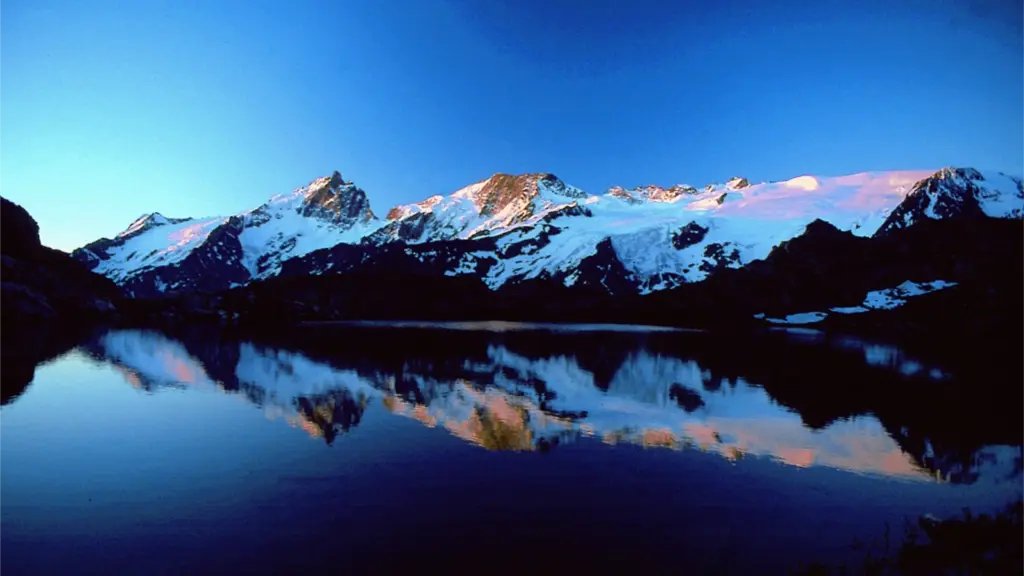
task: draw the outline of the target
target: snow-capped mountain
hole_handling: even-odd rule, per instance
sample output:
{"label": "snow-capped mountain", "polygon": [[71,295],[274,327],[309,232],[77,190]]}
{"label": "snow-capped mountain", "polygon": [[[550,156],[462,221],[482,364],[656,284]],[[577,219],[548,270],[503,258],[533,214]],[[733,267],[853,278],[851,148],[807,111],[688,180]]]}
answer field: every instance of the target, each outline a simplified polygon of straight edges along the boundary
{"label": "snow-capped mountain", "polygon": [[72,256],[96,272],[108,276],[138,296],[181,289],[219,290],[276,274],[284,260],[343,242],[357,242],[379,226],[365,192],[335,173],[331,176],[318,179],[288,194],[277,195],[261,206],[231,217],[169,219],[157,213],[142,216],[113,239],[101,239],[73,252]]}
{"label": "snow-capped mountain", "polygon": [[571,207],[587,195],[577,188],[567,185],[551,174],[531,174],[515,176],[496,174],[490,178],[464,188],[448,196],[433,196],[419,203],[398,206],[390,210],[387,217],[388,222],[366,239],[372,243],[377,244],[398,240],[408,243],[420,243],[430,241],[478,238],[519,228],[535,226],[547,216]]}
{"label": "snow-capped mountain", "polygon": [[924,219],[969,218],[989,217],[1021,219],[1024,215],[1024,191],[1021,180],[1001,173],[982,173],[972,168],[943,168],[932,177],[916,183],[905,200],[893,212],[879,230],[878,234],[886,234],[896,230],[907,228]]}
{"label": "snow-capped mountain", "polygon": [[909,227],[923,219],[974,217],[1021,218],[1024,213],[1024,187],[1021,180],[998,173],[948,168],[936,172],[918,171],[869,172],[839,177],[800,176],[783,182],[752,184],[742,177],[698,189],[692,186],[613,188],[600,195],[590,195],[550,174],[496,175],[445,196],[434,195],[421,202],[393,207],[382,220],[373,213],[367,194],[336,172],[288,194],[276,196],[260,207],[235,216],[201,219],[170,219],[156,213],[142,217],[113,239],[102,239],[73,252],[76,259],[121,284],[138,297],[173,290],[220,290],[281,274],[300,275],[344,272],[395,250],[448,276],[477,275],[492,289],[527,279],[552,279],[563,284],[599,286],[613,293],[647,293],[703,280],[722,268],[738,268],[765,258],[774,247],[803,233],[809,223],[820,219],[862,238]]}

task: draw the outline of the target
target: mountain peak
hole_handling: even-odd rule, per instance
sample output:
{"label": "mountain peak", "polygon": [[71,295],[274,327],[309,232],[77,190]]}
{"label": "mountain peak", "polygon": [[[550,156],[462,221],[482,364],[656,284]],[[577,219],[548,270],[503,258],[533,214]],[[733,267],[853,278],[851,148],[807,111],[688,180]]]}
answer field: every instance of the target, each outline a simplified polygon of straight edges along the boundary
{"label": "mountain peak", "polygon": [[971,182],[985,181],[986,179],[980,171],[976,169],[968,167],[960,167],[948,166],[940,169],[933,174],[931,178],[942,180],[957,180]]}
{"label": "mountain peak", "polygon": [[517,200],[527,200],[536,195],[540,176],[535,174],[525,174],[515,175],[500,173],[496,173],[486,180],[481,187],[474,195],[474,199],[482,215],[490,216],[500,211]]}
{"label": "mountain peak", "polygon": [[908,227],[920,221],[954,218],[1020,218],[1024,213],[1024,184],[1018,179],[999,173],[984,174],[975,168],[948,166],[915,183],[900,205],[892,212],[876,234],[883,235]]}
{"label": "mountain peak", "polygon": [[158,212],[151,212],[153,213],[144,214],[137,218],[129,227],[130,228],[134,225],[147,222],[157,225],[166,223],[168,219]]}
{"label": "mountain peak", "polygon": [[473,190],[463,189],[470,193],[483,216],[492,216],[515,202],[527,202],[542,193],[548,193],[569,198],[582,198],[587,195],[581,190],[568,185],[552,173],[529,173],[516,175],[497,173],[486,180],[473,186]]}
{"label": "mountain peak", "polygon": [[726,188],[733,190],[738,190],[749,187],[750,185],[749,181],[746,178],[737,176],[730,179],[726,184]]}
{"label": "mountain peak", "polygon": [[555,174],[541,172],[516,174],[497,172],[482,182],[485,183],[492,183],[497,186],[506,185],[510,183],[517,185],[530,186],[534,186],[541,182],[548,186],[555,185],[562,182]]}
{"label": "mountain peak", "polygon": [[305,216],[314,216],[334,222],[350,224],[360,221],[366,222],[375,218],[365,191],[350,182],[346,182],[336,169],[331,176],[320,178],[312,182],[305,191],[301,213]]}
{"label": "mountain peak", "polygon": [[117,235],[117,238],[127,238],[131,237],[158,226],[183,222],[191,218],[168,218],[157,212],[153,212],[148,214],[144,214],[131,223],[126,229]]}
{"label": "mountain peak", "polygon": [[625,189],[620,186],[613,187],[608,190],[607,194],[627,201],[632,204],[637,204],[645,201],[662,202],[670,202],[683,195],[693,195],[699,193],[694,187],[682,184],[677,184],[667,188],[652,184],[644,186],[640,186],[630,189]]}
{"label": "mountain peak", "polygon": [[333,188],[337,188],[345,184],[345,182],[341,175],[339,171],[335,170],[332,174],[329,179],[329,185]]}

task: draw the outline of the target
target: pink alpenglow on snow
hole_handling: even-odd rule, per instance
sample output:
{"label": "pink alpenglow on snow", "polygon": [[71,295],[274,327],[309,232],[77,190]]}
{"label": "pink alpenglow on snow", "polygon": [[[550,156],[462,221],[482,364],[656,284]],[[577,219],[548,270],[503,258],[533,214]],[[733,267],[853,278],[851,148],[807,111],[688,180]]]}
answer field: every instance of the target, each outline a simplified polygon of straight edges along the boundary
{"label": "pink alpenglow on snow", "polygon": [[[549,174],[495,175],[446,195],[434,194],[419,202],[393,207],[383,219],[373,215],[367,194],[335,173],[236,216],[181,221],[154,214],[138,219],[111,245],[91,245],[78,251],[80,260],[95,264],[95,270],[121,282],[157,268],[174,265],[203,244],[220,226],[236,226],[241,253],[226,255],[211,246],[212,258],[231,259],[243,268],[250,281],[277,275],[285,261],[341,244],[404,242],[409,245],[443,241],[493,238],[496,245],[474,247],[443,272],[449,276],[477,274],[494,290],[513,280],[526,280],[543,276],[560,277],[567,286],[578,281],[577,266],[609,244],[641,294],[703,280],[720,267],[739,268],[767,256],[774,247],[803,233],[810,222],[820,219],[857,236],[871,237],[883,226],[899,228],[913,225],[919,218],[940,218],[933,208],[941,201],[946,210],[970,196],[986,215],[997,218],[1024,217],[1024,194],[1019,180],[997,173],[983,173],[970,169],[945,169],[867,172],[833,177],[801,175],[781,182],[752,183],[741,177],[699,188],[681,183],[667,187],[647,185],[631,189],[615,187],[600,195],[590,195]],[[928,195],[926,208],[918,213],[905,210],[904,200],[911,194]],[[907,211],[899,223],[889,217],[897,210]],[[317,275],[333,269],[329,264],[310,272]]]}

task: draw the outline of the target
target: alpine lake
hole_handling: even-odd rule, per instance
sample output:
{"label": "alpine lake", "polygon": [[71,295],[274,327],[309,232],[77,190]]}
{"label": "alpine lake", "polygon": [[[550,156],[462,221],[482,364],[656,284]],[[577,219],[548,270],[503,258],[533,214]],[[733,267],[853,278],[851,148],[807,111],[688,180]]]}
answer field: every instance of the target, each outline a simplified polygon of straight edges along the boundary
{"label": "alpine lake", "polygon": [[[203,331],[110,330],[97,333],[71,349],[30,369],[23,392],[6,395],[0,414],[2,438],[2,560],[5,574],[494,573],[542,573],[566,569],[583,573],[788,574],[814,563],[858,567],[866,556],[890,552],[920,519],[998,512],[1022,497],[1021,437],[996,432],[1021,429],[1021,419],[992,423],[991,407],[1019,401],[977,392],[976,377],[885,344],[800,330],[774,330],[738,339],[703,332],[623,326],[542,325],[493,323],[358,323],[309,326],[277,341]],[[1001,386],[986,374],[986,390]]]}

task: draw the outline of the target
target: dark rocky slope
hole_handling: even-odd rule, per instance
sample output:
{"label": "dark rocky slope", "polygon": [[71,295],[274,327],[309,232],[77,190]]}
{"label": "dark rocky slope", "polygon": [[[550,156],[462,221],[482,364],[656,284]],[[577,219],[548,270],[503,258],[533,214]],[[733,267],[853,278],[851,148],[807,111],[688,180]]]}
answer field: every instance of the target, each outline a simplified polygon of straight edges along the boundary
{"label": "dark rocky slope", "polygon": [[110,279],[90,272],[64,252],[43,246],[40,242],[37,222],[22,207],[5,199],[1,199],[0,209],[0,228],[3,232],[0,248],[3,305],[2,310],[4,327],[20,328],[41,323],[68,324],[83,324],[109,315],[122,297],[121,289]]}

